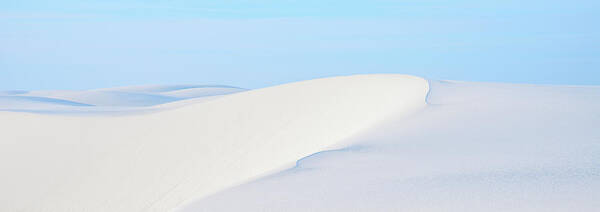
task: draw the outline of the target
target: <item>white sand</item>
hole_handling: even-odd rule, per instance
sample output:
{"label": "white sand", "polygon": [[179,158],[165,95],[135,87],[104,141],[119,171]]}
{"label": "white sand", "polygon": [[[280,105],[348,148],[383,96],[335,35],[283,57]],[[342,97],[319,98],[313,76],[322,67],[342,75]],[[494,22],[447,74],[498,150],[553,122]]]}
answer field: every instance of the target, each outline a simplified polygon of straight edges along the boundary
{"label": "white sand", "polygon": [[317,153],[299,160],[297,167],[232,188],[181,207],[180,212],[217,211],[417,211],[457,212],[526,211],[596,212],[600,207],[600,87],[549,86],[431,81],[431,88],[427,107],[409,117],[397,117],[349,139],[339,148]]}
{"label": "white sand", "polygon": [[185,212],[210,211],[598,211],[600,202],[600,87],[554,86],[436,81],[401,75],[364,75],[313,80],[250,91],[226,86],[136,86],[85,91],[12,91],[0,92],[0,122],[0,211],[170,211]]}
{"label": "white sand", "polygon": [[[176,108],[160,108],[161,112],[122,116],[72,116],[0,111],[0,189],[0,211],[166,211],[183,206],[188,202],[292,166],[300,158],[326,149],[363,132],[389,118],[405,116],[424,108],[428,84],[424,79],[401,75],[364,75],[313,80],[227,95],[208,101],[202,101]],[[164,95],[174,89],[157,89],[153,95]],[[98,90],[98,92],[141,92],[138,90],[112,90]],[[87,95],[78,95],[83,102],[98,101]],[[129,98],[114,98],[117,103]]]}

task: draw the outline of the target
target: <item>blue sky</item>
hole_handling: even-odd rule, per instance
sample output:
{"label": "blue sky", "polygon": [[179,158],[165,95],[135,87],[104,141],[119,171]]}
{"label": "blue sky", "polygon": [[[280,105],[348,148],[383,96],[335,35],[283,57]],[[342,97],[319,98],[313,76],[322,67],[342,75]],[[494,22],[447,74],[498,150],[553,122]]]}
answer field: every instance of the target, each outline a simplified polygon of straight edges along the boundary
{"label": "blue sky", "polygon": [[227,1],[76,1],[72,0],[34,1],[22,0],[1,3],[0,11],[0,90],[15,89],[83,89],[142,84],[224,84],[249,88],[258,88],[307,79],[340,75],[374,73],[404,73],[436,79],[552,84],[600,85],[600,1],[584,0],[564,1],[548,0],[514,1],[486,1],[464,0],[451,1],[431,0],[318,1],[314,0],[294,1],[287,0]]}

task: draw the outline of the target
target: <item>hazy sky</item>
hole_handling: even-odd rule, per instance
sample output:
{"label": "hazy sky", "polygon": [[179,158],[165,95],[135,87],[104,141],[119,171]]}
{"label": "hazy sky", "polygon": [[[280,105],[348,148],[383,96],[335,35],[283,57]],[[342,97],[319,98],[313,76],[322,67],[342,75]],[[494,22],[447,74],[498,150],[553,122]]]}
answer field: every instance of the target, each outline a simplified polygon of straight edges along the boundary
{"label": "hazy sky", "polygon": [[365,73],[403,73],[438,79],[556,84],[600,84],[600,0],[527,0],[482,1],[478,0],[407,0],[403,1],[383,0],[356,1],[342,0],[272,0],[168,1],[59,0],[47,1],[14,0],[0,5],[0,90],[15,89],[82,89],[141,84],[222,84],[251,88],[257,88],[289,82],[329,76]]}

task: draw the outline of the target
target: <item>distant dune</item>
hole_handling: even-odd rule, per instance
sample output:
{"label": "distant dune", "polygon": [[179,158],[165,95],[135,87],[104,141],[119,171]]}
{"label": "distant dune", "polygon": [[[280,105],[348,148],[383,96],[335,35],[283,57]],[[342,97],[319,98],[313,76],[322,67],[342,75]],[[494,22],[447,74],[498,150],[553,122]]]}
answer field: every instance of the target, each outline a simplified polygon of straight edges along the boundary
{"label": "distant dune", "polygon": [[0,110],[20,110],[43,109],[55,109],[63,107],[73,106],[78,107],[88,107],[93,105],[61,99],[44,97],[30,96],[0,96]]}
{"label": "distant dune", "polygon": [[[0,91],[0,110],[9,111],[21,111],[42,113],[83,114],[96,114],[100,111],[102,115],[127,112],[154,111],[158,108],[151,107],[161,105],[160,108],[164,109],[166,103],[181,102],[177,104],[170,104],[179,106],[183,105],[187,102],[199,102],[198,99],[213,99],[218,96],[245,91],[246,89],[220,85],[173,85],[167,86],[153,85],[151,86],[132,86],[79,91],[67,90],[41,91]],[[181,100],[195,99],[195,101],[183,101]],[[95,106],[82,108],[79,106]]]}

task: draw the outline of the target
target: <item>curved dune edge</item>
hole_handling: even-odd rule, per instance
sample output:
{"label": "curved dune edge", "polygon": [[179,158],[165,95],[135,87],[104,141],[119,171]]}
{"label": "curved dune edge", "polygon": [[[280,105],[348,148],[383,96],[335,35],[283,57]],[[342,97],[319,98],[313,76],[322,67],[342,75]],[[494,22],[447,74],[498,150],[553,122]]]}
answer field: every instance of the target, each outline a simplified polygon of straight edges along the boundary
{"label": "curved dune edge", "polygon": [[600,192],[600,130],[600,86],[557,86],[446,81],[430,80],[427,106],[408,116],[392,117],[352,137],[341,144],[299,159],[296,166],[224,190],[181,206],[176,212],[227,211],[261,212],[268,211],[304,212],[359,211],[547,211],[598,211]]}
{"label": "curved dune edge", "polygon": [[0,179],[0,211],[168,211],[190,200],[199,198],[267,173],[289,166],[302,157],[325,149],[393,115],[408,114],[425,106],[425,98],[429,88],[426,79],[403,75],[358,75],[312,80],[233,94],[217,99],[157,113],[118,117],[77,117],[5,112],[0,112],[0,166],[5,170]]}

